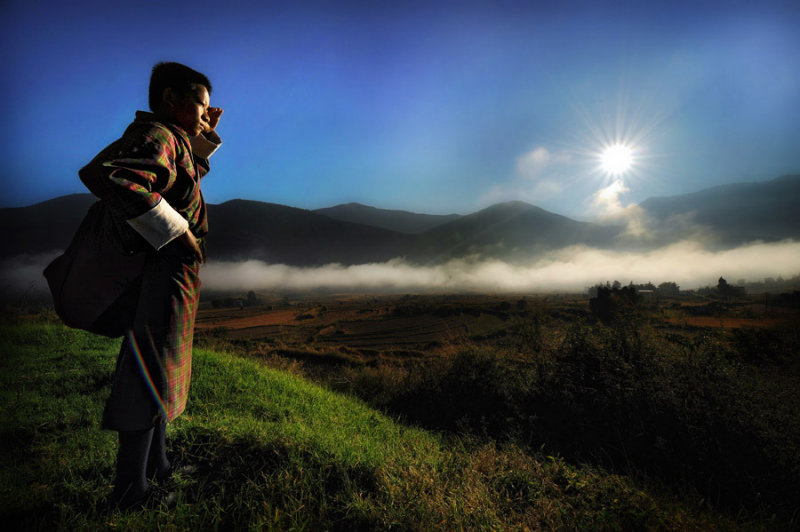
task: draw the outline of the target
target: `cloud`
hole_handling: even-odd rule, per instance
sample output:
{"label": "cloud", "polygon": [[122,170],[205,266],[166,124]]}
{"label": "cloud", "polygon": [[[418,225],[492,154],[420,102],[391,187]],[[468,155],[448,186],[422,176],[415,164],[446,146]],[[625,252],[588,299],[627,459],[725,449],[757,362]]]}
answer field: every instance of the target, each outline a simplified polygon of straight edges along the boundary
{"label": "cloud", "polygon": [[40,296],[47,291],[47,285],[42,273],[44,269],[60,252],[32,255],[21,255],[0,260],[0,300],[21,300],[31,296]]}
{"label": "cloud", "polygon": [[637,204],[623,205],[621,197],[630,190],[619,178],[591,195],[590,204],[596,215],[595,222],[602,224],[623,227],[622,240],[628,242],[648,243],[651,247],[681,239],[711,246],[716,243],[717,235],[709,228],[695,222],[695,212],[674,214],[665,218],[653,218]]}
{"label": "cloud", "polygon": [[570,154],[564,151],[555,152],[551,152],[543,146],[538,146],[532,150],[518,157],[516,163],[516,170],[518,175],[529,180],[534,180],[541,177],[546,171],[554,166],[559,166],[572,162],[572,158]]}
{"label": "cloud", "polygon": [[517,158],[517,172],[522,176],[529,179],[535,178],[543,169],[547,167],[550,162],[551,158],[549,151],[545,148],[540,146]]}
{"label": "cloud", "polygon": [[212,262],[205,266],[202,275],[204,287],[215,290],[283,290],[298,291],[320,289],[348,291],[418,292],[468,291],[491,292],[579,292],[596,283],[617,279],[623,282],[633,281],[637,283],[674,281],[685,288],[713,285],[720,276],[736,279],[760,280],[772,276],[790,277],[800,273],[800,243],[791,241],[776,243],[757,243],[730,250],[711,252],[697,242],[685,241],[644,253],[603,250],[581,246],[565,248],[527,264],[513,264],[497,260],[460,259],[433,266],[415,266],[398,259],[389,262],[348,266],[336,264],[310,268],[302,268],[251,261],[236,263]]}
{"label": "cloud", "polygon": [[618,215],[626,209],[622,204],[620,196],[629,191],[629,189],[621,180],[617,179],[605,187],[599,190],[593,194],[591,204],[597,210],[600,216],[613,216]]}
{"label": "cloud", "polygon": [[572,163],[572,156],[564,151],[552,152],[543,146],[539,146],[516,158],[515,172],[507,182],[496,184],[482,197],[482,203],[492,203],[501,201],[516,200],[526,201],[537,204],[545,200],[559,195],[564,192],[563,176],[566,172],[566,166]]}
{"label": "cloud", "polygon": [[[299,267],[255,261],[227,262],[211,261],[201,268],[203,290],[239,292],[250,291],[308,291],[322,289],[346,292],[422,293],[467,291],[489,293],[512,292],[580,292],[597,283],[614,280],[639,283],[672,281],[687,289],[716,284],[718,277],[759,281],[767,277],[791,277],[800,273],[800,242],[755,243],[728,250],[710,251],[697,241],[684,241],[661,248],[642,252],[605,250],[581,246],[564,248],[527,263],[510,263],[498,260],[456,259],[440,265],[418,266],[396,259],[387,262],[346,266],[333,264],[316,267]],[[6,299],[11,295],[21,301],[46,294],[46,285],[40,272],[53,256],[42,255],[35,257],[17,257],[0,261],[0,286]]]}

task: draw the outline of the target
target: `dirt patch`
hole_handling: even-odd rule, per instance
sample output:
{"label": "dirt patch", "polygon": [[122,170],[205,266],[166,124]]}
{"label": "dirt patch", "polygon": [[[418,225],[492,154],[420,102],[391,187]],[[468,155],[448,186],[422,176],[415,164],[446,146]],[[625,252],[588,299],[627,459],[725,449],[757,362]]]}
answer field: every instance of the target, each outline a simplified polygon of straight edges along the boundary
{"label": "dirt patch", "polygon": [[700,316],[696,317],[683,317],[669,318],[664,321],[676,326],[684,326],[704,328],[717,328],[722,327],[730,329],[741,328],[770,328],[780,326],[787,323],[786,318],[773,317],[769,318],[751,318],[723,317]]}
{"label": "dirt patch", "polygon": [[298,311],[289,309],[286,310],[254,311],[248,311],[248,315],[241,316],[237,316],[235,311],[221,311],[217,312],[209,311],[200,312],[197,319],[196,328],[200,330],[221,327],[234,330],[255,327],[277,325],[286,325],[295,322]]}

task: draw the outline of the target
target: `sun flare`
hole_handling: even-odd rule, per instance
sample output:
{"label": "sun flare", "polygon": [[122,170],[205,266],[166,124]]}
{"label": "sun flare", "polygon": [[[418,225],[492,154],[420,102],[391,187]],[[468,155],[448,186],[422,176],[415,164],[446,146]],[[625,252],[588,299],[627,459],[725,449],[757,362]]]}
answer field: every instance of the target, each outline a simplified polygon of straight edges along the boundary
{"label": "sun flare", "polygon": [[613,175],[619,175],[624,173],[630,169],[633,164],[633,152],[632,148],[624,144],[617,144],[606,147],[600,155],[600,160],[601,168],[607,173]]}

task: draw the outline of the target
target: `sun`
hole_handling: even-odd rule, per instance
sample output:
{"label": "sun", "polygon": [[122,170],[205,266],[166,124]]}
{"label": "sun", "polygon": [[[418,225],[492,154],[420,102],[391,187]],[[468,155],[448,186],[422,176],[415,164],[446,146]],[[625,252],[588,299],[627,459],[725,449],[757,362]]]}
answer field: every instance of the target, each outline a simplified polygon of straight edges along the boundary
{"label": "sun", "polygon": [[626,172],[632,167],[634,160],[633,150],[630,146],[623,144],[615,144],[606,147],[600,155],[600,163],[602,170],[611,175],[620,175]]}

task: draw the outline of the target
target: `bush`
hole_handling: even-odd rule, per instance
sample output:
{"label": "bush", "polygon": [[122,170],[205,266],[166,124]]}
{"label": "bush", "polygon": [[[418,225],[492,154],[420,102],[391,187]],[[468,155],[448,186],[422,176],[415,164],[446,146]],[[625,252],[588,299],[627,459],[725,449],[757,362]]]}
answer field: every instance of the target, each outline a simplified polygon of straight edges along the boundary
{"label": "bush", "polygon": [[[792,513],[794,503],[800,499],[800,440],[788,433],[788,418],[769,414],[771,407],[752,393],[751,374],[732,359],[722,332],[670,343],[649,327],[634,320],[617,320],[612,327],[571,326],[558,347],[545,351],[539,342],[525,363],[514,362],[494,348],[471,348],[405,375],[391,387],[394,393],[379,392],[382,407],[413,422],[435,429],[462,432],[497,441],[515,441],[531,450],[544,449],[576,461],[597,464],[621,473],[655,477],[683,488],[690,486],[715,505]],[[747,332],[736,340],[743,345],[752,342]]]}

